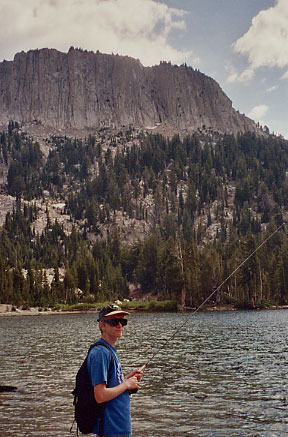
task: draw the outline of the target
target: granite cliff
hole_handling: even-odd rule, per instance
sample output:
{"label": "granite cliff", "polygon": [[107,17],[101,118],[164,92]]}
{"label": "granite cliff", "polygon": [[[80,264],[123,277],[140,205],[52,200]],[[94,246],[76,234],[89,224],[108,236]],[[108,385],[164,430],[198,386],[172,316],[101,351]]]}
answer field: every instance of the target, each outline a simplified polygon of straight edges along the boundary
{"label": "granite cliff", "polygon": [[179,132],[191,132],[203,127],[217,131],[234,133],[257,130],[255,123],[251,120],[233,109],[231,100],[224,93],[217,82],[198,71],[186,66],[175,66],[164,62],[152,67],[143,67],[139,61],[129,57],[89,52],[78,49],[71,48],[67,54],[53,49],[33,50],[16,54],[13,61],[3,61],[0,65],[0,123],[6,123],[10,120],[26,123],[37,122],[47,126],[64,129],[73,128],[80,129],[108,127],[115,128],[131,125],[138,128],[151,128],[168,133]]}

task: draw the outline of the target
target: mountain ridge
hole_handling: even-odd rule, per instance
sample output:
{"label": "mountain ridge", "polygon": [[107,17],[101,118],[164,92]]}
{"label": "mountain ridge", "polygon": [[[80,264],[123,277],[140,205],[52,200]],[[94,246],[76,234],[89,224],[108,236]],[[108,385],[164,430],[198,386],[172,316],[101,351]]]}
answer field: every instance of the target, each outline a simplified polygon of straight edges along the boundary
{"label": "mountain ridge", "polygon": [[144,67],[139,61],[131,57],[90,52],[71,47],[67,54],[54,49],[40,49],[17,53],[12,61],[3,61],[0,65],[0,123],[6,123],[10,120],[27,123],[37,122],[45,126],[64,129],[74,128],[79,129],[89,129],[105,127],[117,129],[124,126],[130,126],[173,135],[175,133],[191,133],[202,127],[223,133],[254,132],[261,132],[253,121],[233,108],[232,103],[215,80],[198,71],[185,65],[179,66],[164,62],[152,67]]}

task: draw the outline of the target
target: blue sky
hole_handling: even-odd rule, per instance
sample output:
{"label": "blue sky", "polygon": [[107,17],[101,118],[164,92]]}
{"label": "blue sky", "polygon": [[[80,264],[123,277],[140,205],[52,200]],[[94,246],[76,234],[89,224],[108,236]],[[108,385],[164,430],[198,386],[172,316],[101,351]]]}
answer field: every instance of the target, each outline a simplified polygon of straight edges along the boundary
{"label": "blue sky", "polygon": [[67,52],[70,46],[106,53],[118,53],[140,59],[143,65],[153,65],[165,60],[177,64],[186,63],[215,79],[232,101],[234,108],[269,127],[270,131],[288,137],[288,112],[286,103],[288,94],[288,0],[40,0],[0,0],[0,60],[11,60],[18,51],[47,47]]}

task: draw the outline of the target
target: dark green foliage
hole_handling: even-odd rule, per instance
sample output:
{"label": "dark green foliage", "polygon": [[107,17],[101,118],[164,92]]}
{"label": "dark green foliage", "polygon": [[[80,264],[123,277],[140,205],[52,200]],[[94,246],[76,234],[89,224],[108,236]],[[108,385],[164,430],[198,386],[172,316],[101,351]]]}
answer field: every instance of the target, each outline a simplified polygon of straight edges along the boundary
{"label": "dark green foliage", "polygon": [[16,197],[23,196],[30,200],[33,198],[38,197],[42,194],[42,190],[39,184],[39,175],[42,169],[43,161],[43,156],[38,143],[33,142],[30,138],[18,132],[18,125],[13,122],[9,123],[7,134],[3,132],[0,137],[0,156],[3,155],[3,161],[9,166],[8,171],[7,183],[8,185],[8,193]]}
{"label": "dark green foliage", "polygon": [[[2,302],[10,302],[16,305],[24,304],[46,306],[60,303],[92,302],[107,299],[128,297],[128,281],[138,282],[144,292],[151,292],[163,299],[175,300],[180,303],[183,290],[185,291],[185,304],[191,307],[199,305],[244,259],[250,255],[261,242],[261,237],[248,232],[243,238],[233,234],[226,246],[215,244],[200,249],[192,239],[182,244],[183,258],[179,255],[179,243],[171,236],[166,242],[157,231],[143,242],[129,248],[120,243],[117,231],[106,241],[100,241],[92,245],[85,241],[74,228],[68,237],[57,222],[44,230],[41,236],[34,236],[29,229],[29,218],[24,216],[22,205],[18,202],[13,213],[7,215],[5,224],[0,232],[0,298]],[[266,305],[267,302],[278,304],[288,304],[288,246],[286,236],[283,232],[279,232],[227,282],[221,291],[212,300],[237,303],[242,307]],[[49,285],[44,268],[54,266],[54,278]],[[59,266],[66,266],[64,280],[59,278]],[[265,235],[270,235],[276,227],[270,227]],[[77,287],[83,291],[81,295],[74,294]]]}
{"label": "dark green foliage", "polygon": [[[50,150],[46,161],[38,144],[19,131],[17,123],[10,122],[7,131],[0,133],[0,162],[8,167],[7,191],[17,198],[14,210],[7,214],[5,222],[0,231],[0,301],[19,304],[48,306],[60,303],[75,304],[79,302],[88,304],[99,300],[129,297],[128,285],[132,282],[140,285],[142,292],[149,293],[160,299],[169,299],[194,307],[200,304],[282,221],[282,216],[287,210],[288,186],[286,176],[288,169],[288,141],[271,136],[259,137],[253,134],[215,136],[191,135],[182,140],[178,135],[169,140],[159,135],[140,135],[140,144],[131,144],[131,130],[112,138],[109,144],[93,136],[81,140],[54,136],[48,142]],[[233,302],[242,307],[262,307],[269,303],[288,304],[288,249],[285,235],[280,232],[238,271],[213,298],[217,302]],[[69,235],[57,221],[52,223],[47,210],[47,226],[39,236],[32,229],[38,212],[33,199],[41,197],[46,189],[52,197],[66,202],[65,210],[76,224]],[[116,211],[122,211],[128,218],[144,221],[153,229],[144,240],[128,246],[122,241],[115,221]],[[215,216],[219,225],[213,239],[208,240],[207,231],[212,227]],[[102,238],[102,225],[109,225],[110,231],[107,238]],[[234,205],[230,204],[228,190],[235,187]],[[91,233],[99,239],[93,243],[89,242],[88,238]],[[53,269],[54,276],[48,280],[47,269]],[[227,220],[228,203],[233,220]],[[64,278],[60,277],[60,269],[64,269]]]}

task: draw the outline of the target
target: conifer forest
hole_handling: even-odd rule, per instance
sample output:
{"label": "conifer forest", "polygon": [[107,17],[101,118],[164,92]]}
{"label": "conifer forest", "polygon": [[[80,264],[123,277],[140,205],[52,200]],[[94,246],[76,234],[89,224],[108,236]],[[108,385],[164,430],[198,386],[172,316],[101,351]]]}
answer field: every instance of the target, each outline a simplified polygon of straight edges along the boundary
{"label": "conifer forest", "polygon": [[[13,210],[8,211],[0,229],[0,302],[27,306],[54,307],[58,304],[90,303],[129,298],[131,284],[138,288],[140,295],[147,295],[157,300],[171,300],[190,308],[198,307],[269,235],[274,234],[213,296],[211,304],[232,304],[239,308],[262,308],[267,306],[288,304],[288,246],[286,229],[288,189],[288,142],[282,138],[267,134],[259,135],[247,133],[236,136],[202,130],[181,139],[178,135],[168,139],[160,135],[126,129],[109,136],[109,142],[105,131],[81,139],[55,135],[46,139],[46,150],[19,128],[18,123],[10,122],[7,129],[0,132],[0,164],[7,174],[6,182],[1,187],[2,192],[15,198]],[[68,217],[69,233],[60,220],[51,220],[48,199],[64,203],[63,214]],[[35,226],[39,212],[39,202],[46,203],[45,225],[40,233]],[[130,227],[120,227],[118,220],[119,214],[125,218]],[[138,234],[137,226],[140,222],[145,233]],[[48,281],[47,270],[53,271],[53,279]]]}

